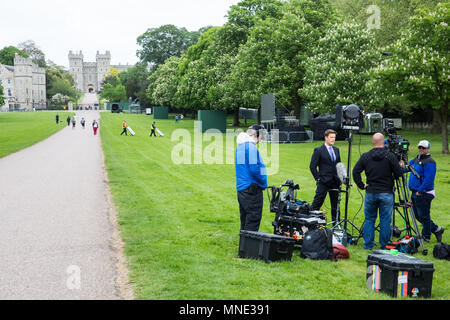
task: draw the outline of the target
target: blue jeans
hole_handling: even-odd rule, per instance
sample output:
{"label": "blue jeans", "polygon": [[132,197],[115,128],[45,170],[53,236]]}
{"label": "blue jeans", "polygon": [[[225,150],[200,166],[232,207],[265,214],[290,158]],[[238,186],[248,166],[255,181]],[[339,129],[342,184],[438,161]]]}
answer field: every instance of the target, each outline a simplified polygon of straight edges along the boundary
{"label": "blue jeans", "polygon": [[431,202],[434,198],[434,196],[430,194],[425,193],[420,196],[417,196],[414,191],[411,198],[413,205],[413,209],[416,219],[423,225],[422,232],[422,236],[426,239],[430,239],[431,233],[436,231],[438,227],[431,219],[430,212]]}
{"label": "blue jeans", "polygon": [[364,245],[364,249],[370,250],[374,247],[375,223],[377,219],[377,214],[379,210],[380,227],[379,238],[381,249],[384,249],[390,240],[391,236],[391,219],[394,208],[394,193],[370,193],[366,192],[364,208],[365,219],[363,233]]}

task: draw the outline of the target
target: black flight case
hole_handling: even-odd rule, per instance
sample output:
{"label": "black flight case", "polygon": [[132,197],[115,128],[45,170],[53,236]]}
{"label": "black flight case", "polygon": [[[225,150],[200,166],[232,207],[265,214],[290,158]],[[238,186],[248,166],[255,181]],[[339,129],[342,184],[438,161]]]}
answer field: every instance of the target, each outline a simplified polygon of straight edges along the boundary
{"label": "black flight case", "polygon": [[244,258],[250,258],[262,260],[267,263],[284,260],[290,261],[292,258],[293,249],[295,240],[293,238],[260,232],[242,230],[240,231],[239,252],[239,257]]}
{"label": "black flight case", "polygon": [[419,259],[403,253],[397,253],[396,251],[380,250],[375,250],[367,257],[367,272],[366,276],[367,286],[370,290],[383,292],[395,297],[420,297],[427,298],[431,297],[432,283],[434,268],[433,263],[423,261]]}

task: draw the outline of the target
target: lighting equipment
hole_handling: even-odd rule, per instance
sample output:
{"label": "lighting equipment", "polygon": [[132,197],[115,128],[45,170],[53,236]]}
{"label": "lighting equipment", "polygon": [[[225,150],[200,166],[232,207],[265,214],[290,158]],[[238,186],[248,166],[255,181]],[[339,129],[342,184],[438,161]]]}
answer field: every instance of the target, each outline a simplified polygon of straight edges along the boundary
{"label": "lighting equipment", "polygon": [[351,105],[339,106],[336,107],[336,127],[348,130],[354,130],[358,131],[359,129],[363,128],[364,124],[363,118],[364,114],[361,108],[354,104],[349,104]]}

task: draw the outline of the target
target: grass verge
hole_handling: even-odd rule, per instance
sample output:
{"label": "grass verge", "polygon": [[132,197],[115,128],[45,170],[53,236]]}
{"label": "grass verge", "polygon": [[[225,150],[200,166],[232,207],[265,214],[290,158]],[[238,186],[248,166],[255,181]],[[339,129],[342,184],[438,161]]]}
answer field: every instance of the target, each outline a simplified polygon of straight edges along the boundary
{"label": "grass verge", "polygon": [[[166,134],[163,138],[148,137],[153,116],[102,113],[101,126],[101,136],[113,199],[119,212],[119,223],[131,272],[130,278],[134,285],[136,299],[221,299],[285,299],[362,299],[382,300],[391,298],[384,294],[370,292],[366,287],[366,258],[369,253],[362,248],[362,240],[355,246],[349,246],[350,259],[336,262],[305,260],[299,257],[299,252],[295,251],[291,262],[266,264],[260,261],[238,258],[239,228],[239,211],[236,194],[234,164],[175,165],[172,160],[172,151],[181,141],[170,141],[174,129],[184,129],[194,138],[193,121],[156,120],[158,128]],[[298,197],[311,203],[314,195],[315,183],[309,171],[309,163],[314,147],[319,146],[321,142],[279,145],[279,169],[277,174],[268,177],[269,185],[280,185],[290,178],[301,187]],[[450,157],[437,154],[441,144],[439,135],[424,135],[418,132],[399,132],[415,146],[423,137],[429,139],[433,147],[433,154],[438,166],[436,185],[437,198],[432,202],[432,217],[435,222],[448,230],[444,235],[443,242],[449,242],[450,232],[447,215],[448,210],[446,200],[450,198]],[[417,257],[434,263],[435,270],[433,284],[432,299],[450,299],[450,270],[447,262],[433,258],[432,251],[436,241],[434,237],[426,246],[430,253],[425,257],[418,253]],[[362,196],[354,185],[351,191],[349,206],[349,218],[359,227],[363,222]],[[361,154],[371,149],[370,137],[355,135],[352,156],[353,166]],[[269,212],[269,202],[265,194],[263,214],[260,231],[273,233],[272,222],[275,214]],[[134,137],[120,136],[123,117],[136,133]],[[338,141],[342,159],[346,164],[348,147],[346,141]],[[203,142],[203,149],[207,148],[212,142]],[[329,202],[327,198],[324,209],[328,211]],[[192,158],[195,153],[192,140]],[[413,146],[411,156],[417,150]]]}
{"label": "grass verge", "polygon": [[61,123],[56,124],[55,117],[58,112],[12,112],[10,113],[0,113],[0,158],[23,149],[43,140],[62,129],[67,125],[65,121],[66,113],[59,113]]}

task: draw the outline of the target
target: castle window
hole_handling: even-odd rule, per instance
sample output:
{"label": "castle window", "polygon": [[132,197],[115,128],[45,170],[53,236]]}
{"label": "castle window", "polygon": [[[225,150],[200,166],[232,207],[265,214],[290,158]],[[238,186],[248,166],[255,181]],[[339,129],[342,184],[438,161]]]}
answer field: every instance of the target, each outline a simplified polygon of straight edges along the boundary
{"label": "castle window", "polygon": [[10,87],[9,89],[8,87],[8,96],[12,96],[11,91]]}

